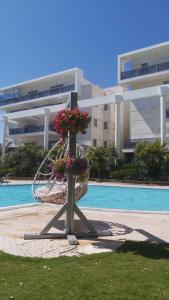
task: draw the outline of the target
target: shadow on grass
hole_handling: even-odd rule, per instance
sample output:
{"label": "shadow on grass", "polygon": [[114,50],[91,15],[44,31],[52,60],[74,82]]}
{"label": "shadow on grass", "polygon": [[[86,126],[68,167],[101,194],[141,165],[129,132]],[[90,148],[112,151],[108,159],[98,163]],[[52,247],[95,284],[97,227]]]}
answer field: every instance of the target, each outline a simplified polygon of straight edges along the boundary
{"label": "shadow on grass", "polygon": [[133,253],[133,254],[142,256],[147,258],[156,259],[169,259],[169,244],[165,243],[149,242],[140,242],[126,241],[124,245],[118,249],[117,250],[118,253]]}

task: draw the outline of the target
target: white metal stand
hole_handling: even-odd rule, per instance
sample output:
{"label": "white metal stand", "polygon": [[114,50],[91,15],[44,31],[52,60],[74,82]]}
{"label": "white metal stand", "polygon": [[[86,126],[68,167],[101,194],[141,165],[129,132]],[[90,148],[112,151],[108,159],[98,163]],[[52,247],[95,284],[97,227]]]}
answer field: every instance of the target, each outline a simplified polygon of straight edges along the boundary
{"label": "white metal stand", "polygon": [[[30,239],[58,239],[67,238],[69,244],[78,244],[77,238],[89,237],[108,236],[112,235],[112,231],[104,231],[98,232],[91,223],[85,216],[82,212],[78,207],[74,201],[75,187],[75,180],[71,173],[68,176],[68,184],[67,201],[64,205],[51,220],[39,234],[25,234],[23,238],[27,240]],[[70,156],[76,157],[76,136],[70,132],[68,137],[69,153]],[[65,221],[65,226],[63,226],[63,233],[49,233],[49,231],[52,227],[56,228],[58,220],[59,220],[65,212],[66,216]],[[81,232],[75,231],[74,226],[75,221],[74,217],[75,213],[79,218],[80,220],[86,228],[86,232]],[[77,108],[77,93],[71,91],[70,109]]]}

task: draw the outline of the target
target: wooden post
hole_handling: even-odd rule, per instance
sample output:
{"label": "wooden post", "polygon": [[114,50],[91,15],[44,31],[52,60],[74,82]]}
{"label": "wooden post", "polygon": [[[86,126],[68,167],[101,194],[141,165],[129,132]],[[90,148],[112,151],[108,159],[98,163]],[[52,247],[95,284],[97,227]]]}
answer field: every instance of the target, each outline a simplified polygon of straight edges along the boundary
{"label": "wooden post", "polygon": [[[71,175],[73,174],[68,174],[68,184],[67,201],[66,220],[66,234],[73,234],[74,232],[74,206],[75,188],[75,178]],[[68,139],[68,151],[69,157],[77,158],[76,157],[76,135],[69,132]],[[70,106],[70,110],[71,109],[77,108],[77,93],[75,92],[71,92]]]}

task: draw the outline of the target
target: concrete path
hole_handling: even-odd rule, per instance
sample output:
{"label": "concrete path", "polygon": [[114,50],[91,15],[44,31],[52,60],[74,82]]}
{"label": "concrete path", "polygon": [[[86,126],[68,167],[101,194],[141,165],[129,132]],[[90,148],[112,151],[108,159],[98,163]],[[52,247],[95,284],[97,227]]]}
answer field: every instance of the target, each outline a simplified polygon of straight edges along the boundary
{"label": "concrete path", "polygon": [[16,255],[24,256],[53,257],[68,255],[68,256],[112,251],[123,244],[125,240],[149,241],[162,242],[169,242],[169,214],[147,213],[120,212],[108,210],[101,210],[83,209],[83,211],[89,220],[92,220],[94,225],[97,229],[104,230],[108,229],[112,231],[113,236],[104,238],[85,240],[85,239],[78,241],[81,243],[77,246],[69,246],[66,240],[24,240],[23,237],[25,233],[29,233],[40,232],[42,229],[58,210],[58,207],[51,205],[42,204],[34,206],[14,209],[10,210],[0,211],[0,250]]}

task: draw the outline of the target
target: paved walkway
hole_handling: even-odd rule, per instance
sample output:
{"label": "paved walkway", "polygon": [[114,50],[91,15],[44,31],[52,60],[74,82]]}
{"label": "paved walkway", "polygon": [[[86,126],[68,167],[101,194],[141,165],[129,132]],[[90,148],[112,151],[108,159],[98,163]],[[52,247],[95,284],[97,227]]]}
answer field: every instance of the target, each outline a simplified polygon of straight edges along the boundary
{"label": "paved walkway", "polygon": [[22,256],[55,257],[63,255],[68,255],[68,256],[94,253],[111,251],[122,245],[125,240],[136,240],[141,241],[145,240],[159,242],[169,242],[169,214],[162,214],[123,212],[108,211],[87,209],[83,209],[83,211],[89,220],[91,220],[97,229],[111,230],[113,235],[109,237],[87,240],[79,240],[80,244],[77,246],[69,246],[66,240],[24,240],[23,237],[25,233],[41,232],[41,230],[53,216],[57,210],[56,206],[52,205],[41,204],[34,206],[3,211],[0,211],[0,250],[13,254]]}

